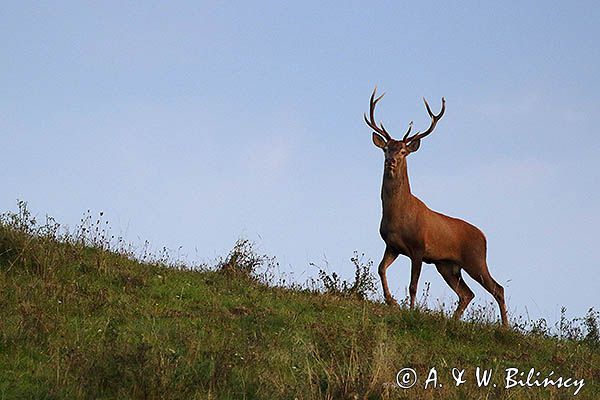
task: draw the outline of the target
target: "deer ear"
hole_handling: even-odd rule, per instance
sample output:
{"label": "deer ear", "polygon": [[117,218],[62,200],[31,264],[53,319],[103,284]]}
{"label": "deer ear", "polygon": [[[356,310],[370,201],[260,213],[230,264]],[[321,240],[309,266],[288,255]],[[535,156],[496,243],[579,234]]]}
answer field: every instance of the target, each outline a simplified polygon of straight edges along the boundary
{"label": "deer ear", "polygon": [[414,152],[418,150],[420,146],[420,139],[417,139],[410,142],[407,147],[410,152]]}
{"label": "deer ear", "polygon": [[382,149],[384,149],[385,148],[387,144],[383,137],[378,134],[374,132],[373,131],[372,138],[374,145]]}

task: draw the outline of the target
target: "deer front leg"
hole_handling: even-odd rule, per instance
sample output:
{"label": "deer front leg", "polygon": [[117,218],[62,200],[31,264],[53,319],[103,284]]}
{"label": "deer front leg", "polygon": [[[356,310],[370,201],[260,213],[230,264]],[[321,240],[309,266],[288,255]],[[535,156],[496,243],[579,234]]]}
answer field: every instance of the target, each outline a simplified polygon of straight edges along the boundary
{"label": "deer front leg", "polygon": [[414,309],[415,303],[417,290],[418,282],[420,276],[422,265],[422,256],[411,258],[411,279],[409,288],[410,300],[410,307]]}
{"label": "deer front leg", "polygon": [[393,262],[397,258],[398,254],[397,252],[393,251],[390,247],[386,247],[383,257],[379,265],[378,270],[379,275],[382,283],[385,301],[389,305],[397,305],[396,301],[391,294],[388,286],[386,274],[387,269]]}

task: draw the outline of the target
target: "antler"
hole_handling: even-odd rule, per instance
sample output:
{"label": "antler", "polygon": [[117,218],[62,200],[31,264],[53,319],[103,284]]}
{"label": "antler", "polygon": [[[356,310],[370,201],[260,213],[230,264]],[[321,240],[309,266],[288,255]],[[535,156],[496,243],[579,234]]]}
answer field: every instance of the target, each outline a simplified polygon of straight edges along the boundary
{"label": "antler", "polygon": [[386,94],[384,93],[375,99],[375,96],[377,88],[376,85],[370,98],[370,120],[368,120],[366,114],[364,114],[364,119],[368,126],[388,140],[393,140],[391,136],[383,126],[382,122],[380,122],[380,126],[378,126],[374,118],[374,112],[377,102]]}
{"label": "antler", "polygon": [[426,131],[422,132],[417,132],[414,136],[408,137],[409,130],[402,140],[406,143],[408,143],[415,140],[419,140],[430,134],[435,128],[438,122],[442,117],[445,111],[445,99],[446,98],[442,97],[442,106],[439,114],[435,115],[427,102],[424,97],[423,99],[428,113],[431,118],[431,123],[429,127]]}
{"label": "antler", "polygon": [[403,137],[403,139],[402,140],[406,142],[406,139],[410,133],[412,129],[413,123],[413,121],[410,121],[409,126],[407,131]]}

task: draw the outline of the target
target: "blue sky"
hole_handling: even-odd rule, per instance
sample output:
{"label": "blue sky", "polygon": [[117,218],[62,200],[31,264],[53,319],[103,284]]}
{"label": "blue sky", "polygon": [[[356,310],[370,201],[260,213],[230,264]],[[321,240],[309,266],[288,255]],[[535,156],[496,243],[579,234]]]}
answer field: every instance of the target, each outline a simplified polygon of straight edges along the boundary
{"label": "blue sky", "polygon": [[[356,248],[378,263],[384,247],[378,233],[383,155],[371,142],[371,134],[362,120],[374,84],[387,93],[377,113],[392,133],[401,134],[411,119],[421,129],[429,123],[420,97],[426,96],[437,110],[441,95],[448,101],[445,117],[408,162],[412,191],[435,210],[471,221],[488,235],[488,261],[494,277],[505,286],[511,312],[556,320],[562,305],[575,317],[600,304],[598,234],[600,223],[600,138],[596,120],[600,112],[600,51],[598,46],[600,7],[596,2],[461,2],[457,4],[413,2],[295,2],[243,2],[227,4],[219,2],[63,2],[43,3],[5,1],[0,9],[0,147],[1,210],[14,210],[16,198],[26,200],[37,216],[48,214],[73,227],[86,209],[105,212],[115,232],[138,244],[147,239],[157,247],[178,248],[192,260],[209,260],[226,252],[241,235],[257,241],[263,251],[277,257],[283,270],[301,281],[317,273],[308,264],[327,258],[330,270],[351,277],[350,257]],[[420,283],[431,282],[431,297],[454,302],[454,296],[432,266],[425,266]],[[396,297],[403,297],[409,277],[408,259],[400,259],[389,269],[389,279]],[[492,300],[476,283],[469,281],[480,302]]]}

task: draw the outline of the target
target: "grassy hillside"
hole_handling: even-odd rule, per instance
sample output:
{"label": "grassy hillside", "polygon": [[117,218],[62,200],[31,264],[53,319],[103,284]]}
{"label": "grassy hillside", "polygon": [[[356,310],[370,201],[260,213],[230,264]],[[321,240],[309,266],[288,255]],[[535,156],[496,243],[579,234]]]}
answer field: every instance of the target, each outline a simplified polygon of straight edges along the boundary
{"label": "grassy hillside", "polygon": [[[66,235],[52,220],[39,227],[23,207],[17,214],[4,214],[0,224],[0,399],[118,398],[171,399],[410,399],[457,398],[565,399],[573,397],[575,388],[504,388],[504,369],[511,367],[541,372],[541,380],[553,370],[555,375],[586,380],[577,398],[600,399],[600,351],[592,329],[581,341],[546,336],[543,329],[526,334],[500,328],[497,324],[449,321],[442,313],[393,308],[354,296],[269,286],[253,272],[265,259],[246,249],[232,253],[217,267],[194,271],[167,267],[158,260],[137,261],[118,238],[112,239],[100,222],[85,218],[77,230]],[[395,384],[397,372],[407,366],[415,369],[420,379],[414,387],[404,390]],[[487,387],[477,387],[474,376],[476,366],[494,370],[493,380]],[[424,388],[424,382],[431,367],[437,367],[439,388]],[[467,382],[456,388],[451,373],[453,367],[466,369],[464,377]]]}

